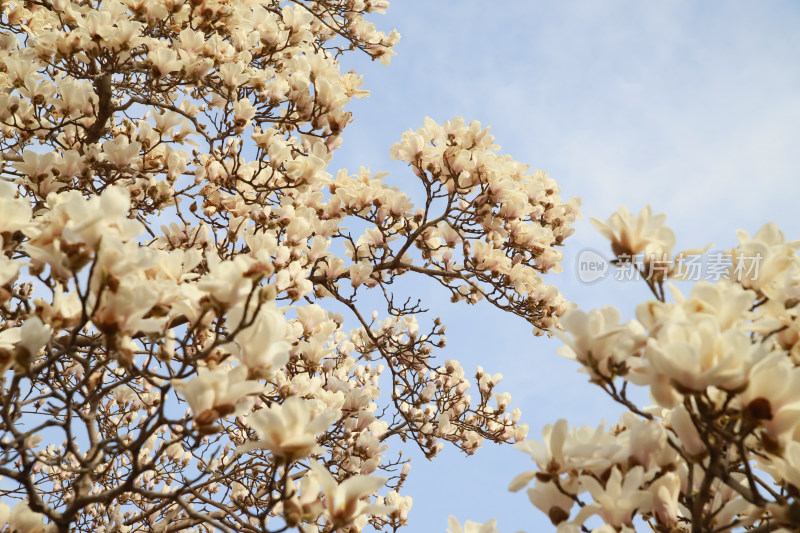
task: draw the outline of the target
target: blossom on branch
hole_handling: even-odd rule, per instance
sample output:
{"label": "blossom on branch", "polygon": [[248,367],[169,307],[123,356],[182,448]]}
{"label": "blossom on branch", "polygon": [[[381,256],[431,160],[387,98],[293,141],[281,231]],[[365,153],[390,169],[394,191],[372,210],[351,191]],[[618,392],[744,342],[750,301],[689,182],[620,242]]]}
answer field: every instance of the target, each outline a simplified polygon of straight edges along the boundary
{"label": "blossom on branch", "polygon": [[[558,351],[574,360],[610,398],[629,409],[610,429],[570,428],[565,419],[543,429],[543,442],[524,441],[515,446],[535,460],[537,469],[519,474],[508,487],[515,492],[537,479],[529,494],[531,503],[548,516],[561,533],[588,530],[587,521],[601,519],[604,525],[592,531],[632,531],[637,516],[656,531],[731,531],[746,527],[761,531],[790,531],[800,527],[796,512],[798,439],[800,435],[800,404],[798,400],[798,316],[796,295],[800,289],[800,260],[796,241],[788,241],[773,224],[767,224],[753,237],[739,231],[739,246],[728,252],[733,261],[727,276],[714,283],[698,282],[685,297],[676,286],[664,291],[665,276],[644,276],[655,298],[637,305],[636,320],[620,325],[620,313],[611,307],[585,312],[573,309],[562,317],[560,329],[554,331],[566,344]],[[633,253],[672,250],[675,234],[661,225],[664,217],[652,217],[648,207],[636,218],[623,208],[605,223],[592,222],[610,241],[623,266]],[[645,387],[656,406],[639,406],[629,395],[629,385]],[[666,256],[669,276],[676,272],[683,253],[673,258]],[[574,504],[581,508],[573,518]]]}
{"label": "blossom on branch", "polygon": [[61,0],[33,3],[11,0],[3,10],[0,39],[0,361],[3,411],[0,497],[16,504],[11,516],[28,529],[120,531],[272,531],[288,527],[308,533],[399,529],[408,522],[412,499],[403,490],[411,468],[402,447],[414,446],[431,459],[450,444],[471,455],[485,442],[507,443],[524,440],[528,428],[494,373],[470,372],[442,353],[446,343],[442,321],[426,319],[424,303],[403,293],[402,276],[432,279],[455,301],[488,299],[496,308],[523,318],[541,334],[556,326],[570,305],[542,275],[561,270],[562,247],[578,214],[579,200],[562,201],[556,181],[500,153],[488,129],[459,117],[440,125],[428,118],[416,137],[407,133],[390,153],[404,159],[424,192],[416,199],[386,182],[386,172],[329,168],[352,120],[350,101],[367,96],[360,73],[341,71],[342,58],[357,52],[388,65],[400,34],[379,30],[372,18],[389,7],[385,0],[345,0],[253,2],[139,0],[90,3]]}

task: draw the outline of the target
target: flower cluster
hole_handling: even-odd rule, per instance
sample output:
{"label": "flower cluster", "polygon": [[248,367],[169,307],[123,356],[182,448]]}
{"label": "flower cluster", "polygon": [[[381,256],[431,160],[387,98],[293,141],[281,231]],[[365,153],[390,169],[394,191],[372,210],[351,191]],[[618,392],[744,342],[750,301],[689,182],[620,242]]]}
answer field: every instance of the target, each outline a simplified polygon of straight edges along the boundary
{"label": "flower cluster", "polygon": [[523,316],[536,326],[546,330],[556,325],[556,319],[569,307],[555,288],[545,285],[539,275],[551,271],[559,272],[562,255],[558,248],[573,231],[571,225],[578,215],[579,199],[573,198],[564,204],[559,196],[560,188],[546,173],[539,171],[528,174],[529,167],[497,153],[498,147],[488,129],[476,121],[468,125],[460,118],[440,125],[428,118],[424,127],[404,134],[402,141],[392,147],[392,157],[406,162],[423,182],[430,198],[454,211],[458,215],[426,228],[418,244],[426,267],[451,274],[440,279],[451,290],[454,301],[465,299],[473,303],[484,298],[499,307]]}
{"label": "flower cluster", "polygon": [[[787,241],[774,224],[767,224],[753,236],[739,231],[739,245],[727,253],[732,258],[728,277],[713,284],[703,281],[693,286],[688,296],[671,286],[673,301],[666,301],[662,279],[647,280],[657,298],[638,305],[635,319],[621,324],[620,313],[612,307],[589,311],[570,310],[555,333],[566,343],[560,353],[577,361],[592,381],[629,410],[611,428],[570,428],[564,419],[544,429],[543,442],[523,441],[515,446],[529,454],[538,467],[512,480],[510,490],[517,491],[535,481],[528,493],[531,503],[548,516],[559,532],[598,531],[634,531],[634,518],[641,517],[655,531],[731,531],[751,527],[759,531],[796,531],[800,526],[796,511],[800,484],[800,411],[797,396],[800,384],[798,291],[800,287],[800,241]],[[605,224],[596,224],[611,241],[615,253],[638,253],[644,250],[671,251],[675,235],[646,209],[636,220],[624,208]],[[627,394],[629,384],[648,388],[654,407],[638,407]],[[736,262],[754,253],[763,258],[758,276],[747,274]],[[671,272],[678,271],[683,254],[668,258]]]}
{"label": "flower cluster", "polygon": [[[487,129],[459,118],[440,126],[431,121],[392,148],[392,156],[405,160],[426,189],[419,208],[380,173],[327,169],[352,117],[346,105],[368,94],[356,72],[343,73],[339,61],[353,50],[388,64],[400,35],[378,31],[371,18],[388,7],[386,0],[143,0],[9,2],[0,11],[0,403],[0,498],[0,526],[15,531],[283,531],[289,526],[307,533],[401,528],[413,503],[402,491],[411,466],[390,444],[395,436],[433,458],[447,442],[470,454],[486,442],[521,442],[528,430],[507,394],[496,389],[502,377],[478,368],[472,379],[457,361],[441,357],[445,327],[438,319],[425,326],[422,305],[395,293],[394,282],[401,275],[430,277],[443,285],[455,301],[486,299],[546,333],[568,309],[563,297],[540,276],[560,269],[560,247],[571,232],[579,201],[562,202],[555,181],[499,153]],[[363,312],[369,293],[384,299],[384,316]]]}

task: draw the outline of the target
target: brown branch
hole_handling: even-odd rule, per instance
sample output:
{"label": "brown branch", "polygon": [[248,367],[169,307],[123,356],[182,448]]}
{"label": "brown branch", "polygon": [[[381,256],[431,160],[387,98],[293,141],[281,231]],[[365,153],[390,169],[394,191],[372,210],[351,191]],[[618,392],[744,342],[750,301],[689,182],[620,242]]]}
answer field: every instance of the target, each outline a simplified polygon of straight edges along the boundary
{"label": "brown branch", "polygon": [[101,137],[106,127],[106,124],[113,114],[115,108],[111,105],[112,91],[111,74],[106,72],[95,78],[94,87],[98,97],[98,112],[95,122],[88,128],[85,140],[86,144],[92,144],[98,141]]}

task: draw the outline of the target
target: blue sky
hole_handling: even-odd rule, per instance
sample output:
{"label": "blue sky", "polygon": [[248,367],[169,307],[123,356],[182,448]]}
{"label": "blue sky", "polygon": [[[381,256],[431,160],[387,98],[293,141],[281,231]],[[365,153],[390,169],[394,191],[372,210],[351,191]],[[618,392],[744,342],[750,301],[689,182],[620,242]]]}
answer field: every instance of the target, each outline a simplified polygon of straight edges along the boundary
{"label": "blue sky", "polygon": [[[752,233],[767,221],[776,221],[790,239],[799,239],[800,149],[800,4],[793,1],[693,1],[471,1],[395,0],[385,17],[374,18],[381,29],[397,28],[403,36],[391,67],[347,59],[342,68],[363,72],[371,97],[351,105],[356,121],[345,131],[345,143],[331,166],[356,171],[360,165],[391,172],[393,185],[412,187],[414,176],[401,164],[389,160],[388,150],[404,131],[420,127],[426,114],[440,122],[459,115],[492,126],[497,145],[520,161],[545,170],[561,184],[563,197],[582,196],[584,217],[565,247],[565,272],[548,279],[585,310],[613,303],[626,317],[649,294],[643,284],[605,280],[589,285],[579,283],[574,268],[577,254],[586,247],[607,253],[608,245],[589,224],[589,217],[606,218],[622,204],[637,212],[649,202],[656,213],[665,213],[678,238],[677,250],[715,242],[719,250],[733,246],[737,227]],[[620,411],[578,373],[575,365],[555,355],[558,341],[532,337],[529,326],[484,304],[473,308],[449,305],[445,293],[420,286],[431,309],[448,324],[448,345],[441,356],[459,359],[470,373],[477,364],[506,376],[499,389],[509,391],[531,427],[530,438],[539,438],[542,426],[563,417],[578,425],[615,421]],[[487,446],[471,458],[449,450],[432,463],[416,457],[406,492],[414,497],[409,533],[444,531],[448,514],[481,522],[496,517],[501,532],[554,530],[547,519],[529,504],[525,495],[505,492],[512,476],[533,466],[527,457],[510,447]]]}

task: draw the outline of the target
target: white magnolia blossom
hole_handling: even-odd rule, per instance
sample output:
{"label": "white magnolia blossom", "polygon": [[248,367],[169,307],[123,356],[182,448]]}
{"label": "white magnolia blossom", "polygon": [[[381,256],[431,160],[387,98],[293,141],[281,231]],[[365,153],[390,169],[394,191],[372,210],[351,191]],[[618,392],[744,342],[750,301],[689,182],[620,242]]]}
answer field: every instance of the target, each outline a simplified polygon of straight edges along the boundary
{"label": "white magnolia blossom", "polygon": [[[674,253],[676,236],[648,206],[637,215],[622,208],[605,222],[591,220],[610,243],[618,266],[637,268],[655,298],[637,305],[634,321],[610,306],[588,312],[575,309],[544,276],[562,271],[562,247],[573,232],[581,200],[565,199],[553,178],[502,153],[488,127],[458,117],[405,132],[389,151],[422,186],[417,198],[387,183],[385,172],[330,167],[351,123],[350,101],[369,95],[358,72],[342,72],[340,59],[353,51],[388,65],[400,34],[379,30],[372,18],[389,7],[385,0],[197,1],[138,0],[23,2],[4,3],[0,47],[0,408],[4,414],[0,522],[7,531],[205,529],[266,531],[286,526],[308,533],[399,529],[410,519],[411,499],[403,493],[410,463],[391,448],[412,446],[431,459],[449,444],[471,455],[485,442],[513,443],[536,464],[510,482],[563,533],[631,531],[637,517],[657,531],[798,530],[800,406],[800,244],[769,223],[752,235],[740,231],[723,280],[698,283],[686,295],[664,281],[687,278],[688,258],[709,248]],[[531,324],[536,334],[556,334],[565,344],[560,351],[626,411],[615,424],[574,428],[564,419],[544,428],[542,441],[525,440],[528,428],[500,385],[502,375],[479,368],[473,372],[445,354],[445,327],[439,319],[428,319],[400,276],[431,278],[456,302],[472,305],[482,300]],[[497,524],[449,520],[450,533],[492,533]],[[654,406],[637,405],[632,388],[648,393]]]}
{"label": "white magnolia blossom", "polygon": [[[571,428],[565,419],[544,428],[542,441],[523,441],[514,446],[532,457],[538,469],[519,474],[508,487],[516,492],[537,479],[528,492],[531,503],[549,517],[560,533],[583,531],[599,519],[605,524],[592,530],[606,532],[632,531],[637,515],[656,531],[729,530],[751,526],[764,531],[796,530],[800,526],[792,498],[800,486],[800,401],[797,392],[800,315],[797,310],[800,264],[797,241],[790,241],[771,223],[752,236],[739,232],[740,245],[728,253],[734,263],[725,279],[694,284],[687,298],[676,286],[665,292],[664,277],[643,277],[656,298],[636,306],[636,320],[623,325],[619,311],[609,306],[600,310],[567,312],[554,332],[566,343],[558,352],[577,361],[592,381],[629,410],[610,429]],[[623,209],[606,223],[594,222],[619,255],[671,251],[675,236],[663,225],[663,217],[651,217],[649,208],[636,218]],[[628,395],[628,385],[646,387],[657,406],[639,407]],[[663,257],[670,276],[683,256]]]}
{"label": "white magnolia blossom", "polygon": [[553,524],[557,526],[569,518],[571,510],[575,502],[568,494],[569,490],[560,489],[552,482],[548,481],[544,482],[537,480],[533,488],[529,488],[527,492],[530,502],[541,511],[546,514]]}
{"label": "white magnolia blossom", "polygon": [[365,514],[381,514],[390,513],[394,508],[375,503],[367,504],[362,499],[370,496],[386,483],[387,479],[382,477],[357,475],[337,484],[335,478],[317,462],[311,462],[311,471],[324,494],[324,504],[327,511],[326,515],[331,521],[334,528],[342,528],[348,526]]}
{"label": "white magnolia blossom", "polygon": [[763,291],[773,285],[781,286],[780,278],[798,262],[797,251],[800,247],[800,240],[791,241],[787,242],[783,232],[773,223],[768,223],[752,236],[741,230],[738,231],[739,246],[729,252],[734,263],[730,267],[731,278],[741,283],[745,288]]}
{"label": "white magnolia blossom", "polygon": [[468,520],[464,523],[463,527],[454,516],[451,515],[448,519],[448,527],[449,525],[448,533],[499,533],[496,527],[497,520],[493,520],[483,523],[478,523]]}
{"label": "white magnolia blossom", "polygon": [[368,96],[361,74],[341,67],[351,53],[389,64],[400,34],[375,25],[390,4],[384,0],[239,0],[137,0],[24,2],[11,0],[3,5],[0,44],[0,405],[3,415],[0,497],[15,520],[31,505],[38,510],[32,527],[109,531],[182,530],[269,531],[286,526],[305,532],[397,530],[409,522],[412,500],[405,493],[410,446],[432,459],[448,444],[472,455],[486,442],[507,443],[524,440],[528,427],[495,373],[466,369],[445,354],[445,325],[423,313],[399,276],[431,278],[454,300],[470,305],[486,298],[499,311],[520,317],[544,335],[571,306],[543,275],[561,270],[562,250],[578,215],[579,199],[562,200],[556,181],[501,153],[487,127],[458,117],[441,124],[427,118],[417,132],[406,132],[388,152],[408,164],[407,175],[425,185],[416,199],[386,182],[386,172],[331,168],[351,121],[351,100]]}
{"label": "white magnolia blossom", "polygon": [[661,328],[657,338],[649,338],[644,354],[656,374],[664,376],[682,392],[686,390],[701,391],[711,386],[727,390],[733,390],[745,385],[750,368],[768,353],[770,347],[759,344],[754,345],[745,331],[737,329],[721,331],[716,321],[697,319],[693,322],[670,323]]}
{"label": "white magnolia blossom", "polygon": [[646,513],[650,506],[652,497],[649,492],[641,489],[645,470],[638,465],[623,476],[619,469],[613,468],[608,479],[602,486],[594,477],[586,476],[580,479],[580,483],[589,491],[595,502],[582,508],[576,517],[576,522],[580,523],[593,514],[599,514],[604,521],[615,528],[631,524],[634,511]]}
{"label": "white magnolia blossom", "polygon": [[230,311],[229,318],[232,324],[238,323],[239,333],[236,337],[237,351],[234,347],[230,347],[238,360],[250,370],[266,376],[283,366],[289,359],[288,352],[290,345],[285,341],[287,325],[283,315],[272,305],[264,304],[251,313],[245,313],[243,305],[238,305]]}
{"label": "white magnolia blossom", "polygon": [[600,310],[592,310],[588,314],[576,309],[568,311],[561,319],[560,323],[566,332],[556,329],[551,331],[563,341],[566,345],[559,349],[558,353],[568,358],[575,359],[586,367],[593,376],[598,374],[608,376],[614,373],[624,372],[626,360],[641,348],[645,339],[643,328],[635,320],[621,325],[619,311],[612,307],[606,307]]}
{"label": "white magnolia blossom", "polygon": [[253,404],[253,395],[264,391],[264,386],[256,380],[247,380],[247,368],[243,366],[238,366],[232,369],[226,368],[211,370],[198,369],[197,375],[189,380],[176,380],[171,383],[176,391],[180,393],[189,404],[192,410],[195,422],[202,426],[212,423],[221,416],[243,414],[249,411]]}
{"label": "white magnolia blossom", "polygon": [[15,504],[13,508],[10,512],[8,506],[4,504],[0,504],[0,528],[2,528],[7,524],[9,533],[48,533],[56,531],[55,524],[44,524],[44,514],[31,511],[28,501],[22,501]]}
{"label": "white magnolia blossom", "polygon": [[246,423],[258,434],[258,440],[247,444],[240,448],[240,452],[256,448],[268,448],[275,456],[290,460],[302,459],[320,451],[316,438],[318,434],[324,431],[332,424],[341,417],[341,412],[333,409],[327,409],[317,413],[313,401],[303,400],[293,395],[282,404],[274,404],[267,408],[258,411],[248,416]]}
{"label": "white magnolia blossom", "polygon": [[758,363],[750,373],[748,385],[739,397],[740,405],[748,415],[758,421],[767,436],[773,441],[784,447],[795,439],[800,425],[800,400],[797,396],[798,387],[800,387],[800,369],[791,363],[784,354],[776,353]]}
{"label": "white magnolia blossom", "polygon": [[629,212],[627,208],[623,206],[608,219],[605,223],[595,218],[591,219],[592,224],[605,237],[610,240],[613,253],[619,257],[633,256],[643,252],[650,254],[670,254],[675,244],[675,236],[673,230],[663,225],[667,215],[652,215],[651,207],[647,206],[636,216]]}

